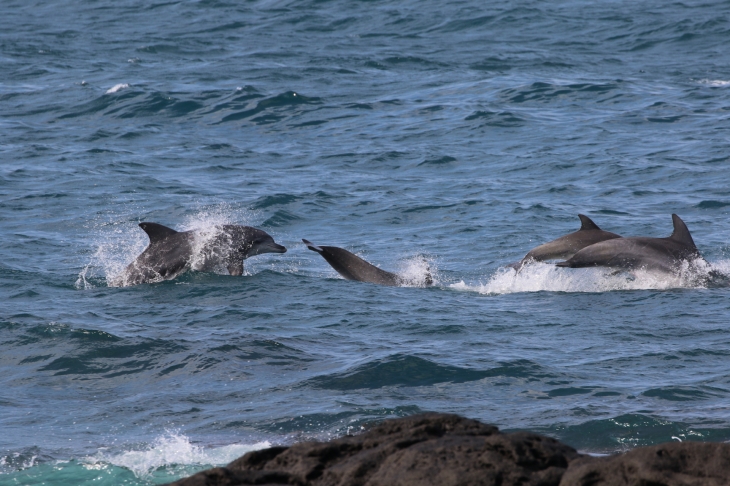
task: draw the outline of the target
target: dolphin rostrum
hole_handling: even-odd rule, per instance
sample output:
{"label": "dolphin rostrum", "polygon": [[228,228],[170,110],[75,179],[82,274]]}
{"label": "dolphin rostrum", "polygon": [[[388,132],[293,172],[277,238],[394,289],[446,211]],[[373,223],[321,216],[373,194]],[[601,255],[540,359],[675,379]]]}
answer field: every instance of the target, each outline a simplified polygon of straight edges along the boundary
{"label": "dolphin rostrum", "polygon": [[[348,280],[352,280],[390,286],[397,286],[406,284],[409,282],[398,275],[382,270],[350,252],[342,248],[330,246],[318,246],[305,239],[301,240],[306,244],[307,248],[318,253],[343,277]],[[426,285],[431,285],[433,281],[429,270],[425,280]]]}
{"label": "dolphin rostrum", "polygon": [[529,251],[521,261],[508,265],[519,272],[523,266],[532,261],[542,261],[558,259],[569,259],[581,249],[599,242],[619,238],[622,236],[613,233],[601,230],[592,220],[583,214],[578,214],[581,221],[581,226],[579,230],[541,245]]}
{"label": "dolphin rostrum", "polygon": [[252,256],[264,253],[286,253],[286,247],[277,244],[269,234],[263,231],[249,226],[227,225],[218,226],[209,231],[197,230],[180,232],[156,223],[143,222],[138,225],[146,232],[150,240],[149,245],[121,274],[113,279],[114,284],[126,286],[172,279],[190,269],[200,271],[212,271],[220,267],[226,268],[230,275],[243,275],[243,261]]}
{"label": "dolphin rostrum", "polygon": [[644,269],[676,274],[680,269],[681,261],[690,261],[702,258],[685,223],[676,214],[672,214],[674,230],[670,237],[662,238],[640,237],[631,237],[609,240],[596,243],[581,250],[565,261],[555,264],[560,267],[577,268],[599,266],[628,270]]}

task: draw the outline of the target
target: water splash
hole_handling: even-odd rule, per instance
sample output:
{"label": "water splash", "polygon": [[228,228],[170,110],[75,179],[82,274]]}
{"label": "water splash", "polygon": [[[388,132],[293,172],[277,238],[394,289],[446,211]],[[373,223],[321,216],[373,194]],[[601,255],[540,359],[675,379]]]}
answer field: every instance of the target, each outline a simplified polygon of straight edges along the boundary
{"label": "water splash", "polygon": [[121,275],[126,266],[140,254],[148,244],[148,237],[138,226],[135,222],[126,221],[112,224],[102,225],[95,237],[96,248],[89,261],[80,272],[75,284],[76,289],[90,289],[105,283],[110,286],[118,286],[122,284],[117,277]]}
{"label": "water splash", "polygon": [[271,447],[270,443],[266,441],[250,444],[234,444],[221,447],[208,449],[192,444],[189,438],[180,434],[170,432],[152,441],[153,443],[142,449],[113,454],[103,450],[92,456],[84,458],[81,462],[88,468],[99,468],[109,464],[131,470],[138,478],[148,478],[159,470],[179,469],[184,466],[208,467],[224,465],[250,451]]}
{"label": "water splash", "polygon": [[424,287],[438,283],[438,271],[435,260],[431,257],[417,255],[406,259],[400,262],[397,273],[401,278],[405,286]]}
{"label": "water splash", "polygon": [[32,468],[39,462],[40,456],[39,448],[31,448],[22,452],[16,452],[0,457],[0,474],[8,470],[22,470]]}
{"label": "water splash", "polygon": [[560,268],[549,263],[537,262],[523,267],[519,273],[511,268],[499,268],[486,283],[468,284],[462,281],[449,286],[457,290],[475,291],[487,295],[497,295],[521,292],[537,292],[541,291],[564,292],[602,292],[622,290],[663,290],[677,288],[694,288],[725,287],[730,285],[730,260],[710,264],[701,259],[690,262],[684,262],[677,275],[644,270],[628,271],[618,271],[606,268],[582,268],[578,269]]}

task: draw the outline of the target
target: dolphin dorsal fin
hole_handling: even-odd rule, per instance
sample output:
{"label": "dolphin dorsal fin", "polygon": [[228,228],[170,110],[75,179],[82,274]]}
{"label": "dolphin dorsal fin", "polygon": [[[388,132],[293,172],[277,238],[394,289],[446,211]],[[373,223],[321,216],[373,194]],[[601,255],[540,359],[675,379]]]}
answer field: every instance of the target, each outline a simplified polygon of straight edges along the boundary
{"label": "dolphin dorsal fin", "polygon": [[307,248],[313,251],[319,252],[320,253],[324,251],[323,249],[316,245],[305,239],[302,239],[302,241],[306,244]]}
{"label": "dolphin dorsal fin", "polygon": [[690,233],[686,225],[682,220],[677,214],[672,214],[674,230],[672,235],[668,238],[693,248],[697,248]]}
{"label": "dolphin dorsal fin", "polygon": [[578,215],[581,221],[581,226],[580,230],[600,230],[600,228],[588,217],[582,214]]}
{"label": "dolphin dorsal fin", "polygon": [[155,243],[163,240],[168,237],[178,233],[178,232],[170,228],[160,224],[149,222],[143,222],[138,224],[147,234],[150,240],[150,243]]}

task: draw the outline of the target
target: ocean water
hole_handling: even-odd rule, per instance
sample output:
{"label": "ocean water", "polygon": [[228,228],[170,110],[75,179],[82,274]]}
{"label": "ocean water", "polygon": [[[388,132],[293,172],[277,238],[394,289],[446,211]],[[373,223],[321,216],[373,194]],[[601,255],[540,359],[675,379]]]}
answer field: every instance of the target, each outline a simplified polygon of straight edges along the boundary
{"label": "ocean water", "polygon": [[[511,430],[531,430],[551,435],[585,452],[604,453],[673,440],[730,441],[730,288],[695,278],[533,265],[518,275],[504,267],[535,246],[578,229],[581,212],[605,229],[627,236],[669,236],[672,212],[682,216],[711,269],[730,274],[730,5],[726,2],[573,2],[271,1],[7,0],[0,9],[0,485],[147,485],[164,483],[262,447],[357,432],[366,422],[427,411],[454,412]],[[243,277],[191,272],[171,281],[128,287],[108,285],[148,244],[141,221],[153,221],[178,229],[208,229],[224,223],[252,225],[268,231],[289,252],[251,257]],[[429,266],[436,285],[391,288],[343,280],[300,239],[348,249],[387,270],[418,280]]]}

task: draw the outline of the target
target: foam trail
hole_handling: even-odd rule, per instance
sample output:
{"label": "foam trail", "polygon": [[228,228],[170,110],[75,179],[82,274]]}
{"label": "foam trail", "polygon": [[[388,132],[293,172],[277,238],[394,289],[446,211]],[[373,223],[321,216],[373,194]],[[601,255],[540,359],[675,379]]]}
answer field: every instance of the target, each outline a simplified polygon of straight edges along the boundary
{"label": "foam trail", "polygon": [[730,275],[730,260],[711,265],[699,260],[694,262],[685,262],[677,275],[641,270],[629,272],[603,268],[585,268],[575,269],[559,268],[551,264],[539,262],[525,266],[519,273],[510,268],[499,268],[486,283],[468,284],[462,281],[449,286],[457,290],[475,291],[482,294],[495,295],[523,292],[551,291],[556,292],[603,292],[621,290],[663,290],[675,288],[705,288],[709,286],[727,286],[727,278],[724,283],[712,276],[717,272],[722,275]]}
{"label": "foam trail", "polygon": [[148,478],[160,469],[181,468],[185,466],[196,466],[201,467],[225,465],[242,455],[250,451],[266,448],[272,445],[267,441],[250,444],[234,444],[217,448],[206,449],[192,444],[186,436],[174,433],[170,433],[157,439],[145,449],[128,451],[117,454],[110,454],[102,450],[93,456],[84,458],[81,462],[88,467],[99,467],[105,464],[110,464],[130,470],[139,478]]}

